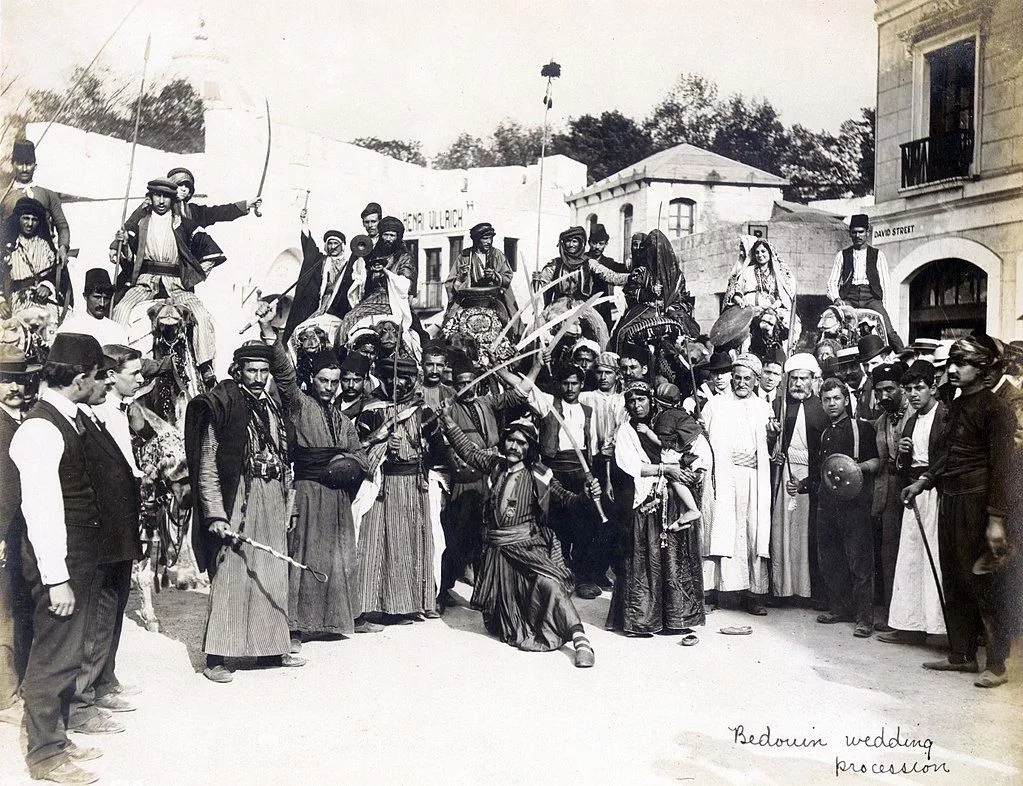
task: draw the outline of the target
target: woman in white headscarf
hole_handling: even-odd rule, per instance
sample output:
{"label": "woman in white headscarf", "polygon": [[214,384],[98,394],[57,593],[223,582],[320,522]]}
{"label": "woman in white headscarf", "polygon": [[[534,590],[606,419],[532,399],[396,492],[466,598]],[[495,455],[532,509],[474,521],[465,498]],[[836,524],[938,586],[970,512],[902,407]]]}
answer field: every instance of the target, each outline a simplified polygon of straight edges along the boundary
{"label": "woman in white headscarf", "polygon": [[796,288],[794,276],[786,263],[780,259],[772,247],[766,240],[743,234],[740,238],[740,250],[739,259],[731,273],[725,295],[725,306],[752,306],[757,317],[766,310],[774,310],[784,328],[798,333],[791,314]]}

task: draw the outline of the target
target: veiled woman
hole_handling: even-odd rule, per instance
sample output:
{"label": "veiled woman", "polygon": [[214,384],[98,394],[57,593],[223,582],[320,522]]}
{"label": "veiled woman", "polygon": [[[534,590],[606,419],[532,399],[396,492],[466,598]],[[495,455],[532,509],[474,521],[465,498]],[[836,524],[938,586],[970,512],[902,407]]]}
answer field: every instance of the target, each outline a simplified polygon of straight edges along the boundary
{"label": "veiled woman", "polygon": [[[635,381],[626,386],[624,393],[629,420],[621,425],[616,437],[612,483],[617,492],[615,519],[621,523],[614,591],[605,627],[632,636],[645,636],[660,632],[680,632],[705,622],[700,547],[700,532],[697,526],[669,530],[668,525],[678,519],[680,503],[670,489],[670,481],[680,481],[696,489],[713,467],[709,446],[701,433],[692,447],[698,458],[689,468],[662,463],[660,447],[644,435],[650,432],[653,402],[650,388],[645,382]],[[689,630],[682,643],[696,643],[696,637]]]}

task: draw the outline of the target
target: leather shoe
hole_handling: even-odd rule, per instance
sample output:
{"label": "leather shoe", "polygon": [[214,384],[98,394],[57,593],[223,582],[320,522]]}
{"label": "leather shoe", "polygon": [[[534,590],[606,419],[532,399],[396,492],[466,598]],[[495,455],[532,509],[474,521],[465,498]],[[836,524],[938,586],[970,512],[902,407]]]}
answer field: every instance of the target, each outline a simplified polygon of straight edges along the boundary
{"label": "leather shoe", "polygon": [[831,612],[826,612],[817,616],[816,622],[822,624],[833,624],[847,622],[853,622],[854,618],[850,615],[844,614],[839,614]]}
{"label": "leather shoe", "polygon": [[97,706],[112,712],[127,712],[136,710],[136,706],[122,696],[114,694],[106,694],[95,699],[94,704]]}
{"label": "leather shoe", "polygon": [[216,683],[230,683],[233,679],[233,674],[225,665],[222,664],[210,667],[210,666],[205,667],[202,673],[207,679]]}
{"label": "leather shoe", "polygon": [[594,666],[595,662],[595,655],[591,646],[587,645],[581,645],[575,649],[575,666],[579,668],[589,668]]}
{"label": "leather shoe", "polygon": [[366,620],[362,620],[355,626],[354,631],[356,633],[376,633],[384,630],[384,626]]}
{"label": "leather shoe", "polygon": [[68,745],[64,747],[64,751],[73,761],[88,761],[98,759],[103,755],[103,751],[99,748],[91,747],[81,747],[69,741]]}
{"label": "leather shoe", "polygon": [[44,780],[62,784],[90,784],[95,782],[100,778],[97,774],[80,768],[72,761],[68,759],[42,775],[31,775],[36,780]]}
{"label": "leather shoe", "polygon": [[976,659],[967,660],[963,662],[953,662],[948,659],[926,662],[922,664],[923,668],[930,670],[939,671],[971,673],[977,673],[979,669]]}
{"label": "leather shoe", "polygon": [[873,627],[874,631],[884,633],[890,633],[895,630],[891,626],[884,622],[874,622]]}
{"label": "leather shoe", "polygon": [[439,619],[441,615],[439,612],[433,609],[423,611],[422,616],[426,619]]}
{"label": "leather shoe", "polygon": [[925,631],[915,631],[893,630],[894,631],[879,634],[876,640],[886,643],[913,645],[921,645],[925,643],[927,635]]}
{"label": "leather shoe", "polygon": [[109,691],[109,693],[125,696],[134,696],[142,693],[142,688],[136,685],[130,685],[119,683],[118,685]]}
{"label": "leather shoe", "polygon": [[106,715],[94,715],[85,719],[69,725],[68,731],[81,734],[92,735],[101,735],[119,733],[125,731],[126,726],[113,718]]}
{"label": "leather shoe", "polygon": [[289,650],[291,654],[297,654],[301,651],[302,647],[302,640],[298,637],[290,637],[290,643]]}
{"label": "leather shoe", "polygon": [[853,635],[858,638],[868,638],[873,634],[872,626],[864,623],[856,625]]}
{"label": "leather shoe", "polygon": [[303,666],[307,663],[307,659],[296,656],[289,653],[282,656],[280,664],[283,667],[299,667]]}
{"label": "leather shoe", "polygon": [[576,595],[581,598],[586,599],[594,599],[600,597],[602,592],[599,586],[592,582],[581,582],[576,589]]}

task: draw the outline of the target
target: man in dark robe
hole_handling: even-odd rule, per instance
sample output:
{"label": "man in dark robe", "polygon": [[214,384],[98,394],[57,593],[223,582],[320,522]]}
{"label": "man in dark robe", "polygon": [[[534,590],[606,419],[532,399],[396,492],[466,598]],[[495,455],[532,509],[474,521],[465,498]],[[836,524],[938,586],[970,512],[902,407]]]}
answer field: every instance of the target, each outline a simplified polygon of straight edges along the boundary
{"label": "man in dark robe", "polygon": [[530,421],[514,421],[504,432],[502,453],[476,447],[458,427],[447,409],[442,410],[442,425],[453,448],[463,461],[490,476],[492,492],[484,510],[484,555],[470,604],[483,613],[485,629],[506,643],[527,651],[553,651],[571,641],[575,649],[575,666],[585,668],[594,666],[594,654],[571,598],[572,574],[564,564],[556,537],[546,526],[551,497],[560,501],[563,507],[577,506],[600,496],[600,485],[594,478],[585,487],[585,495],[568,492],[537,459],[537,432]]}
{"label": "man in dark robe", "polygon": [[1011,409],[990,389],[988,376],[995,366],[1000,352],[991,337],[984,335],[961,338],[951,347],[947,369],[949,381],[961,391],[949,406],[945,429],[947,437],[939,448],[938,456],[925,473],[903,491],[903,500],[908,504],[922,491],[940,485],[938,540],[950,652],[947,659],[923,663],[930,670],[976,673],[979,669],[976,657],[977,639],[982,631],[988,636],[985,670],[974,683],[979,687],[993,688],[1006,682],[1005,664],[1012,639],[999,626],[993,575],[973,573],[977,560],[991,553],[996,557],[1003,555],[1007,546],[1005,524],[1012,492],[1008,484],[1016,421]]}
{"label": "man in dark robe", "polygon": [[346,235],[338,229],[329,229],[323,234],[324,252],[318,247],[309,230],[307,212],[304,208],[300,214],[302,229],[300,238],[303,257],[294,298],[282,338],[287,341],[298,326],[308,318],[328,313],[341,318],[351,309],[349,294],[353,280],[354,257],[346,263],[344,256]]}
{"label": "man in dark robe", "polygon": [[[450,304],[445,320],[453,320],[459,310],[469,307],[485,292],[497,290],[497,294],[487,300],[497,311],[502,325],[506,325],[516,311],[515,299],[511,287],[513,270],[504,254],[493,245],[496,232],[490,223],[484,222],[470,228],[471,247],[463,250],[452,263],[445,287]],[[519,335],[515,327],[509,331],[513,337]]]}
{"label": "man in dark robe", "polygon": [[[232,536],[237,531],[281,553],[287,552],[286,531],[290,521],[289,490],[291,483],[288,425],[276,390],[267,389],[274,349],[263,342],[248,342],[235,350],[230,378],[189,403],[185,423],[186,454],[194,500],[192,539],[199,569],[209,571],[211,581],[209,607],[203,642],[207,662],[203,674],[213,682],[225,683],[234,679],[227,658],[256,657],[265,665],[302,666],[306,661],[291,654],[288,621],[288,564]],[[256,311],[261,323],[270,318],[271,306],[262,302]]]}
{"label": "man in dark robe", "polygon": [[[604,253],[610,240],[609,236],[604,225],[596,222],[589,233],[587,257],[591,268],[608,283],[612,281],[620,282],[619,276],[627,278],[630,269],[629,265],[618,262]],[[613,324],[612,313],[612,303],[605,303],[597,306],[596,310],[600,313],[609,327]],[[606,290],[607,294],[613,291],[612,286],[607,286]]]}

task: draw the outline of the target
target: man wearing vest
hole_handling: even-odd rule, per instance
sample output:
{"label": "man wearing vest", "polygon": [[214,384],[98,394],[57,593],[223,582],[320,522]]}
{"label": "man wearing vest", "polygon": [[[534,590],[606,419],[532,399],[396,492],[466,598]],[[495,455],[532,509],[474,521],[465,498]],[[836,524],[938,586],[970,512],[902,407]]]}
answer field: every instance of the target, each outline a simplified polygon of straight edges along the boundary
{"label": "man wearing vest", "polygon": [[[555,368],[554,376],[559,388],[557,396],[549,395],[534,387],[519,391],[526,395],[530,407],[540,419],[539,443],[542,460],[566,490],[574,494],[583,494],[586,484],[586,470],[580,463],[576,450],[580,449],[591,465],[598,444],[592,407],[578,402],[586,374],[578,366],[567,364]],[[549,521],[561,541],[564,554],[578,578],[576,592],[579,597],[593,599],[602,593],[597,581],[602,541],[598,531],[600,524],[594,510],[588,506],[573,506],[567,509],[555,504]]]}
{"label": "man wearing vest", "polygon": [[878,312],[883,318],[889,343],[896,352],[904,350],[904,343],[894,330],[889,314],[892,293],[887,262],[884,253],[868,244],[869,222],[866,214],[856,214],[851,217],[849,233],[852,244],[836,254],[832,271],[828,279],[827,294],[832,301],[845,303],[856,308],[866,308]]}
{"label": "man wearing vest", "polygon": [[34,637],[22,688],[25,709],[27,736],[26,760],[31,777],[63,783],[92,783],[97,776],[79,768],[75,762],[99,757],[99,750],[79,748],[69,741],[66,731],[70,701],[83,658],[90,587],[96,571],[100,514],[88,470],[79,416],[78,404],[101,404],[106,395],[105,359],[98,341],[89,335],[57,334],[42,372],[45,385],[36,403],[12,440],[10,454],[20,473],[23,512],[27,530],[24,572],[34,600]]}

